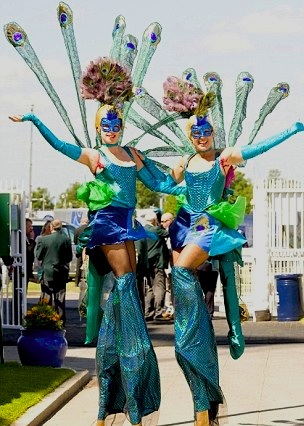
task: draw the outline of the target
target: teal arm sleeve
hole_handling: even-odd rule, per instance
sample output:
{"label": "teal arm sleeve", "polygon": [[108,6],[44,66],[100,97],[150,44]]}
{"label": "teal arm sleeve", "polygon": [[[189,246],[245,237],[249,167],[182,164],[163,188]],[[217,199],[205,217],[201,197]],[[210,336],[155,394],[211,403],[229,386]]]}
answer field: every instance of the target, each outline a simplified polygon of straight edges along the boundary
{"label": "teal arm sleeve", "polygon": [[186,193],[186,188],[182,186],[177,184],[173,178],[169,174],[167,175],[159,171],[162,175],[162,179],[157,179],[154,174],[153,176],[150,172],[147,167],[143,167],[142,169],[138,171],[138,177],[141,182],[148,188],[153,191],[165,193],[174,195],[178,195]]}
{"label": "teal arm sleeve", "polygon": [[152,160],[145,156],[144,155],[143,164],[144,164],[146,168],[150,173],[156,180],[163,181],[166,179],[167,175],[162,171],[158,168]]}
{"label": "teal arm sleeve", "polygon": [[263,141],[259,143],[252,145],[245,146],[241,148],[241,153],[244,160],[247,160],[255,157],[263,153],[285,141],[287,139],[295,134],[304,130],[304,125],[300,122],[296,122],[293,126],[277,135]]}
{"label": "teal arm sleeve", "polygon": [[59,140],[34,114],[27,114],[22,117],[22,121],[31,121],[39,131],[45,139],[53,148],[74,160],[78,160],[82,152],[81,148],[75,145]]}
{"label": "teal arm sleeve", "polygon": [[[158,168],[152,160],[145,156],[143,160],[144,167],[138,173],[139,179],[143,182],[145,186],[154,191],[175,195],[186,194],[186,188],[182,186],[177,184],[171,175],[165,173]],[[144,155],[143,153],[140,154]]]}

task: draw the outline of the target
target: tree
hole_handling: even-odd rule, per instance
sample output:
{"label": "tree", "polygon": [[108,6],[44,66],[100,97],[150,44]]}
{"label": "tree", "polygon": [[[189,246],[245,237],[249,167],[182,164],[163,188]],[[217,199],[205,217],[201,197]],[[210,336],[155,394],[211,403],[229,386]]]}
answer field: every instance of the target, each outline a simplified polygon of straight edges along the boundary
{"label": "tree", "polygon": [[68,187],[68,189],[61,194],[60,195],[57,202],[57,208],[73,208],[86,207],[85,203],[84,202],[77,199],[77,190],[80,186],[81,185],[79,182],[75,182]]}
{"label": "tree", "polygon": [[163,212],[166,213],[168,212],[174,214],[172,215],[176,215],[179,205],[177,197],[176,197],[172,195],[167,195],[164,200],[163,207]]}
{"label": "tree", "polygon": [[42,210],[52,210],[54,207],[53,201],[52,203],[49,192],[47,188],[43,188],[39,187],[37,189],[32,192],[32,207],[33,211]]}
{"label": "tree", "polygon": [[270,169],[268,172],[268,174],[267,179],[269,180],[281,178],[281,171],[277,169]]}
{"label": "tree", "polygon": [[157,193],[150,190],[144,186],[142,182],[138,181],[137,181],[136,185],[137,203],[137,207],[140,208],[148,208],[154,206],[154,207],[158,207],[160,202],[160,195]]}
{"label": "tree", "polygon": [[252,209],[251,202],[253,195],[253,187],[250,180],[246,178],[245,177],[244,173],[238,171],[237,170],[235,174],[235,178],[233,181],[231,185],[231,189],[232,189],[234,193],[229,198],[230,203],[234,203],[237,197],[238,196],[242,196],[246,197],[247,202],[246,205],[246,214],[250,214]]}

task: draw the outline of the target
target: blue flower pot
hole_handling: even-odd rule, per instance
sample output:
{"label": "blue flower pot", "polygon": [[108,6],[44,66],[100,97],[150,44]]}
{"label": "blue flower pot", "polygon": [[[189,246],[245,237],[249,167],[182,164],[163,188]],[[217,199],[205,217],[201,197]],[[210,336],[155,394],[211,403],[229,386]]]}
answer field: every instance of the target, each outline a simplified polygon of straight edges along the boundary
{"label": "blue flower pot", "polygon": [[66,331],[64,330],[29,330],[25,329],[21,331],[21,335],[17,342],[18,353],[22,365],[35,366],[42,366],[61,367],[65,357],[68,345],[65,335]]}

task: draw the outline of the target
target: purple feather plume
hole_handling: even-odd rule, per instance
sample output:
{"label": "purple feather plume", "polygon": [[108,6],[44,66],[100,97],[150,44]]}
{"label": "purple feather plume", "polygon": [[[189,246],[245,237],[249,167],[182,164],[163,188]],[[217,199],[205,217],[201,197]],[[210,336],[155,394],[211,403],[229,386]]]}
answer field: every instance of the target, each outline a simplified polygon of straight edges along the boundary
{"label": "purple feather plume", "polygon": [[83,73],[80,83],[80,90],[81,94],[84,99],[94,99],[104,104],[114,105],[118,102],[123,102],[128,100],[133,96],[131,75],[128,70],[109,58],[103,57],[90,62],[87,68]]}
{"label": "purple feather plume", "polygon": [[165,109],[169,111],[174,111],[184,113],[193,111],[197,106],[201,97],[202,97],[203,93],[202,91],[194,86],[190,83],[186,82],[179,78],[174,76],[169,76],[163,85],[164,93],[163,101]]}

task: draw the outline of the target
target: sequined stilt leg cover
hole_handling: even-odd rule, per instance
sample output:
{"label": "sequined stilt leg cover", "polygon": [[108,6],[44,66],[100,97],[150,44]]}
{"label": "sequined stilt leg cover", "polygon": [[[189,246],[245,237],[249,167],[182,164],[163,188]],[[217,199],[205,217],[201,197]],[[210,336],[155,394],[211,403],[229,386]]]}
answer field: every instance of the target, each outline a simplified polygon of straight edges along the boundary
{"label": "sequined stilt leg cover", "polygon": [[239,308],[239,301],[236,289],[235,276],[234,262],[231,256],[228,253],[220,257],[220,276],[223,288],[223,292],[226,316],[229,327],[228,339],[231,357],[234,359],[238,359],[244,352],[245,346],[245,342],[242,331]]}
{"label": "sequined stilt leg cover", "polygon": [[143,417],[159,409],[160,401],[160,382],[157,361],[147,330],[142,311],[136,286],[135,273],[128,273],[123,276],[116,278],[116,282],[107,304],[102,321],[97,348],[97,372],[100,388],[100,401],[98,419],[105,419],[107,415],[125,411],[133,425],[139,423]]}
{"label": "sequined stilt leg cover", "polygon": [[210,420],[215,419],[219,403],[223,403],[223,396],[219,384],[219,377],[218,358],[215,338],[212,323],[205,304],[201,288],[197,280],[191,271],[183,267],[172,267],[172,273],[175,304],[175,344],[176,358],[183,371],[190,388],[193,396],[195,412],[209,410],[209,414]]}

